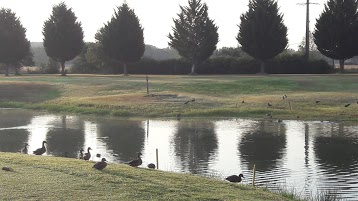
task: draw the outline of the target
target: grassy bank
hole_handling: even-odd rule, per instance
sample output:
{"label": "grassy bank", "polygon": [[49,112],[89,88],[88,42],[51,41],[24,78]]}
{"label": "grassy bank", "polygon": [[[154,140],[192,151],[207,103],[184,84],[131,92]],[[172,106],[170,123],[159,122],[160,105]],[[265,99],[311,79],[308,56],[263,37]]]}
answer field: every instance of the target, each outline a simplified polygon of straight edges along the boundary
{"label": "grassy bank", "polygon": [[[358,121],[358,73],[348,75],[285,75],[251,76],[222,75],[214,76],[149,76],[149,95],[147,95],[145,76],[135,75],[128,76],[70,75],[63,77],[56,75],[26,75],[0,78],[0,107],[16,107],[34,109],[44,109],[57,112],[67,112],[102,115],[148,117],[168,117],[175,118],[179,113],[183,117],[241,117],[268,118],[267,114],[271,113],[274,119],[298,119],[348,121]],[[184,103],[193,99],[195,97],[195,102]],[[284,94],[288,98],[283,99]],[[351,103],[349,107],[344,106]]]}
{"label": "grassy bank", "polygon": [[10,153],[0,153],[0,167],[9,167],[14,170],[10,172],[1,170],[0,175],[1,180],[0,184],[1,200],[250,200],[254,201],[265,200],[295,200],[287,196],[275,194],[261,189],[254,189],[248,186],[221,181],[215,179],[185,174],[180,174],[140,168],[133,168],[126,165],[116,164],[110,164],[102,172],[91,168],[95,163],[76,159],[40,156],[34,156]]}

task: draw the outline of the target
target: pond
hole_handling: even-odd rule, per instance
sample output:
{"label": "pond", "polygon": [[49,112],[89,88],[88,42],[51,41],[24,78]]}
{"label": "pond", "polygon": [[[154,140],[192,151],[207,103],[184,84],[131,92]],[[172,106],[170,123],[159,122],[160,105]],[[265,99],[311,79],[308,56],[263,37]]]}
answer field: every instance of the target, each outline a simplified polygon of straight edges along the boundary
{"label": "pond", "polygon": [[66,115],[16,109],[0,109],[0,152],[18,152],[27,142],[30,146],[28,150],[32,151],[40,147],[43,140],[48,142],[48,152],[44,155],[57,156],[64,156],[67,151],[69,157],[77,157],[79,149],[93,148],[91,161],[99,161],[95,154],[99,153],[111,163],[122,163],[136,158],[137,152],[142,152],[143,167],[150,163],[156,163],[156,148],[159,153],[159,170],[198,174],[223,179],[229,175],[243,173],[245,177],[243,184],[251,184],[253,175],[252,170],[255,163],[256,171],[256,185],[268,187],[273,190],[283,188],[289,191],[294,188],[296,193],[304,197],[314,197],[319,192],[325,192],[336,193],[348,200],[355,200],[358,196],[358,125],[348,125],[343,123],[306,121],[287,121],[279,122],[267,120],[234,119],[224,120],[203,119],[159,120],[139,120],[86,116]]}

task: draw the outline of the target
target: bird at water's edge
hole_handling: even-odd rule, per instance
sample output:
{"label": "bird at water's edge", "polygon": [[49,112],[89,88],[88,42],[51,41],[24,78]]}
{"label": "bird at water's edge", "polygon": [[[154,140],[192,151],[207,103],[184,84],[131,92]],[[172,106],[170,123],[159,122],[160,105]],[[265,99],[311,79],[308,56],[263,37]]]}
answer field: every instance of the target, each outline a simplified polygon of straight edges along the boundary
{"label": "bird at water's edge", "polygon": [[23,148],[22,150],[21,148],[21,153],[26,154],[28,154],[28,146],[29,146],[27,142]]}
{"label": "bird at water's edge", "polygon": [[231,182],[235,182],[238,183],[242,181],[242,178],[244,178],[243,174],[239,174],[239,176],[235,175],[232,175],[224,179]]}
{"label": "bird at water's edge", "polygon": [[85,150],[81,149],[78,157],[79,159],[83,159],[84,156],[83,151]]}
{"label": "bird at water's edge", "polygon": [[137,167],[141,165],[142,163],[142,159],[139,157],[143,154],[139,153],[138,154],[138,158],[127,163],[128,164],[133,167]]}
{"label": "bird at water's edge", "polygon": [[87,153],[86,152],[83,158],[84,160],[88,160],[92,157],[91,156],[90,150],[92,150],[90,146],[89,148],[88,146]]}
{"label": "bird at water's edge", "polygon": [[151,163],[147,165],[148,168],[155,169],[156,168],[155,164]]}
{"label": "bird at water's edge", "polygon": [[37,149],[34,151],[33,150],[33,154],[37,155],[41,155],[45,153],[46,152],[46,148],[44,144],[48,142],[44,141],[42,143],[42,147]]}
{"label": "bird at water's edge", "polygon": [[94,168],[98,170],[103,170],[107,165],[106,161],[107,162],[108,161],[104,158],[102,158],[101,162],[97,162],[92,168]]}

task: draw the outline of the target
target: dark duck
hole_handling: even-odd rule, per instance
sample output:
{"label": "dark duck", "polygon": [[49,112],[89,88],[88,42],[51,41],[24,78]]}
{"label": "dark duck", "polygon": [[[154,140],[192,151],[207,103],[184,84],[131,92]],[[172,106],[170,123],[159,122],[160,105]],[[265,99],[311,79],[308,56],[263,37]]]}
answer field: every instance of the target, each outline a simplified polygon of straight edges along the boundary
{"label": "dark duck", "polygon": [[224,179],[231,182],[233,182],[238,183],[242,181],[242,178],[244,178],[243,174],[239,174],[239,176],[235,175],[232,175]]}
{"label": "dark duck", "polygon": [[133,167],[137,167],[141,165],[142,163],[142,159],[139,157],[143,154],[139,153],[138,154],[138,158],[127,163],[128,164]]}
{"label": "dark duck", "polygon": [[85,155],[83,157],[84,160],[88,160],[92,157],[91,156],[90,150],[93,150],[89,147],[88,146],[87,153],[85,153]]}
{"label": "dark duck", "polygon": [[26,143],[24,147],[21,149],[21,153],[26,154],[28,154],[28,146],[30,146]]}
{"label": "dark duck", "polygon": [[108,161],[104,158],[102,158],[101,162],[98,162],[92,167],[98,170],[103,170],[107,165],[106,161],[107,162]]}
{"label": "dark duck", "polygon": [[45,143],[48,143],[45,141],[42,142],[42,147],[37,149],[34,151],[33,150],[33,154],[37,155],[41,155],[45,153],[46,151]]}

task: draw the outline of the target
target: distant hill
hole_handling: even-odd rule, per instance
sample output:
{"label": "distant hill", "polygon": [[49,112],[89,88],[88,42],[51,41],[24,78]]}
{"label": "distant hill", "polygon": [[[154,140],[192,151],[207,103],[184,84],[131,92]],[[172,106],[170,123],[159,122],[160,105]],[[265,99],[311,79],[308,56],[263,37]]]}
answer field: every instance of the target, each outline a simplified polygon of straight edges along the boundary
{"label": "distant hill", "polygon": [[170,48],[166,48],[162,49],[156,47],[152,45],[146,45],[145,51],[144,53],[144,57],[146,58],[150,58],[156,60],[160,60],[175,59],[180,57],[178,53],[175,49]]}
{"label": "distant hill", "polygon": [[36,66],[40,66],[42,64],[47,64],[48,62],[49,57],[47,55],[43,46],[43,42],[31,42],[31,50],[33,54],[33,59],[35,63]]}

